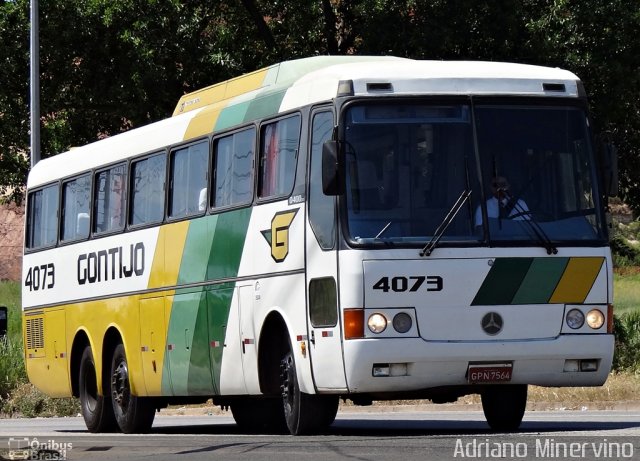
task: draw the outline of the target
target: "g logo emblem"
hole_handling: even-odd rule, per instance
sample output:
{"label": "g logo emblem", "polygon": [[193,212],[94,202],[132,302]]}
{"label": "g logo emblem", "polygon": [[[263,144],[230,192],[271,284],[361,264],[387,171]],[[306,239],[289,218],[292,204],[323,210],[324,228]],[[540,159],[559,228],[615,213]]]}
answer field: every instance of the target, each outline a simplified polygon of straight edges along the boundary
{"label": "g logo emblem", "polygon": [[271,255],[275,262],[279,263],[285,260],[289,251],[289,229],[298,211],[298,209],[281,212],[275,214],[271,222],[271,229],[261,231],[262,234],[271,247]]}

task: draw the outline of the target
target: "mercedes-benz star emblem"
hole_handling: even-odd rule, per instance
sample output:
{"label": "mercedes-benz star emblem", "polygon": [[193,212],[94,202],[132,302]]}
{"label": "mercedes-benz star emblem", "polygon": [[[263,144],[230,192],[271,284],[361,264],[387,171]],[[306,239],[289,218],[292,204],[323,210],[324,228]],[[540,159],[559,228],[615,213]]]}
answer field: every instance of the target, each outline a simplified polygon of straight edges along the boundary
{"label": "mercedes-benz star emblem", "polygon": [[484,315],[481,321],[481,326],[485,333],[492,336],[498,334],[502,329],[504,323],[502,317],[498,313],[494,312],[490,312]]}

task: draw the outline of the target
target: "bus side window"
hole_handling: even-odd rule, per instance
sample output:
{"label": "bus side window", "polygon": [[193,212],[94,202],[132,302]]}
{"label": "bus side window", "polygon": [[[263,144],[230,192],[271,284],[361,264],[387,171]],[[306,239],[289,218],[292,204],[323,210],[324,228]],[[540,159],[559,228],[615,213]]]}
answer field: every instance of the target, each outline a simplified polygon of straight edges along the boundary
{"label": "bus side window", "polygon": [[247,204],[251,202],[253,194],[253,168],[254,160],[255,128],[250,128],[216,140],[214,148],[214,158],[213,207],[217,208]]}
{"label": "bus side window", "polygon": [[62,221],[60,241],[68,241],[86,238],[89,236],[89,214],[90,206],[91,176],[88,174],[80,177],[63,183],[62,192]]}
{"label": "bus side window", "polygon": [[[169,218],[179,218],[199,214],[205,211],[200,206],[202,189],[207,190],[208,172],[208,142],[207,140],[175,150],[171,153],[170,170]],[[208,196],[205,191],[204,197]]]}
{"label": "bus side window", "polygon": [[57,184],[55,184],[30,193],[28,197],[27,231],[26,244],[27,248],[33,249],[50,246],[55,244],[57,239],[58,215],[58,199],[59,189]]}
{"label": "bus side window", "polygon": [[132,181],[131,188],[131,205],[129,223],[131,225],[137,225],[161,222],[164,215],[164,207],[166,172],[166,155],[162,153],[132,163],[131,170]]}
{"label": "bus side window", "polygon": [[300,116],[296,115],[263,126],[261,130],[260,157],[260,167],[258,193],[258,198],[265,198],[290,195],[294,183],[300,132]]}
{"label": "bus side window", "polygon": [[126,203],[127,165],[123,163],[97,173],[94,188],[95,186],[94,226],[93,231],[96,233],[102,233],[120,230],[124,228]]}

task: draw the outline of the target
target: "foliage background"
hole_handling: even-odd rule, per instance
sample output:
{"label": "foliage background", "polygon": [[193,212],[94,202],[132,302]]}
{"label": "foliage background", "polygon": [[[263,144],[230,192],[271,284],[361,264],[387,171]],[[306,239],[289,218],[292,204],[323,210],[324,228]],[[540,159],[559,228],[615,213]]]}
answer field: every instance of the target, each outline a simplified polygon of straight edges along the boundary
{"label": "foliage background", "polygon": [[[40,0],[40,23],[42,154],[47,156],[169,116],[181,94],[284,60],[322,54],[389,54],[420,59],[466,59],[501,60],[562,67],[580,75],[589,93],[596,133],[618,145],[620,155],[622,198],[636,210],[640,209],[640,37],[640,3],[627,0],[203,0]],[[0,191],[15,201],[20,201],[29,165],[29,0],[0,0]]]}

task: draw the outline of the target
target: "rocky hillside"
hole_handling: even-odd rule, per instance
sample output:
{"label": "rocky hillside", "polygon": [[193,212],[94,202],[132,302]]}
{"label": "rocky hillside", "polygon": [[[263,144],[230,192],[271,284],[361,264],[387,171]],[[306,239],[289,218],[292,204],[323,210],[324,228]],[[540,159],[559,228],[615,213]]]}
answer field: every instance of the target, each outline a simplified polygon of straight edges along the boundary
{"label": "rocky hillside", "polygon": [[22,247],[23,237],[24,206],[17,206],[13,204],[0,205],[0,280],[8,280],[19,281],[21,277]]}

